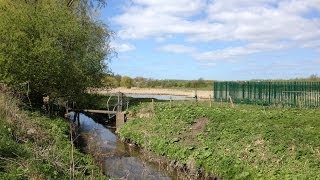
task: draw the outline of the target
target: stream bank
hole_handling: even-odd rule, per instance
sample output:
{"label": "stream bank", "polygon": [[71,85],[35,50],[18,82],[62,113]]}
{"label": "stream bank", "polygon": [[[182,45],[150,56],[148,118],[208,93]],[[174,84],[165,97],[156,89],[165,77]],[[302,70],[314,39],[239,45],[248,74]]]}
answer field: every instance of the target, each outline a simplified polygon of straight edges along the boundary
{"label": "stream bank", "polygon": [[200,169],[209,175],[213,174],[226,179],[283,179],[284,177],[302,179],[320,179],[320,158],[319,154],[320,150],[320,111],[316,109],[302,109],[267,107],[252,105],[239,105],[233,106],[226,103],[213,103],[212,107],[208,103],[175,101],[176,102],[148,102],[132,107],[128,115],[129,120],[118,132],[122,140],[129,140],[158,155],[174,160],[196,172]]}
{"label": "stream bank", "polygon": [[33,112],[24,110],[20,107],[24,105],[10,94],[0,90],[0,179],[106,179],[102,172],[94,162],[93,158],[89,155],[82,153],[74,147],[70,140],[69,122],[62,118],[57,117],[50,118],[38,112]]}

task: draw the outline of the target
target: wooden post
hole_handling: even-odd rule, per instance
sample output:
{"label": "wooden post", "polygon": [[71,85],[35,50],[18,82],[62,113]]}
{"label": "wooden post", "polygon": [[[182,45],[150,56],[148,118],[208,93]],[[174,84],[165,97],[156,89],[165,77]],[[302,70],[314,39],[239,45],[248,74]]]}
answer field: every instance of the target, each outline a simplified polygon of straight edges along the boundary
{"label": "wooden post", "polygon": [[194,95],[195,98],[196,103],[198,101],[197,90],[196,88],[195,91],[195,97]]}
{"label": "wooden post", "polygon": [[230,102],[232,106],[233,109],[234,107],[234,106],[231,96],[229,96]]}
{"label": "wooden post", "polygon": [[125,113],[123,112],[117,112],[116,117],[116,129],[120,128],[125,122]]}
{"label": "wooden post", "polygon": [[118,92],[117,105],[117,112],[118,112],[122,111],[120,109],[120,92]]}
{"label": "wooden post", "polygon": [[117,112],[122,112],[123,108],[123,93],[119,92],[118,91],[118,95],[117,108]]}
{"label": "wooden post", "polygon": [[68,102],[67,100],[65,106],[66,110],[66,114],[70,113],[69,112]]}
{"label": "wooden post", "polygon": [[152,110],[153,112],[155,108],[154,105],[154,99],[152,97]]}
{"label": "wooden post", "polygon": [[79,128],[80,126],[80,113],[78,111],[77,116],[77,122]]}
{"label": "wooden post", "polygon": [[128,109],[129,105],[129,101],[127,101],[126,104],[126,112]]}
{"label": "wooden post", "polygon": [[77,114],[78,113],[74,112],[73,121],[74,122],[76,122]]}
{"label": "wooden post", "polygon": [[170,108],[172,108],[172,99],[170,95]]}
{"label": "wooden post", "polygon": [[123,109],[123,102],[124,98],[123,97],[123,93],[121,93],[120,96],[120,110],[122,113]]}
{"label": "wooden post", "polygon": [[212,107],[212,100],[211,95],[209,95],[210,107]]}

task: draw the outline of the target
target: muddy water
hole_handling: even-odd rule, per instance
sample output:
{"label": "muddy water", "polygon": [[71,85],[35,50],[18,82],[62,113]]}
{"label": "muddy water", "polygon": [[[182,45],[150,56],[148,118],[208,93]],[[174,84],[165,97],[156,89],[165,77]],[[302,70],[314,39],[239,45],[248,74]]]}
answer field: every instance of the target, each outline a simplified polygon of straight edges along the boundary
{"label": "muddy water", "polygon": [[129,179],[177,179],[177,172],[164,168],[162,165],[146,161],[138,148],[127,143],[122,142],[114,133],[114,129],[107,128],[101,124],[97,123],[91,118],[83,114],[80,114],[80,133],[85,145],[84,150],[88,153],[92,154],[102,165],[104,171],[108,176],[116,178]]}

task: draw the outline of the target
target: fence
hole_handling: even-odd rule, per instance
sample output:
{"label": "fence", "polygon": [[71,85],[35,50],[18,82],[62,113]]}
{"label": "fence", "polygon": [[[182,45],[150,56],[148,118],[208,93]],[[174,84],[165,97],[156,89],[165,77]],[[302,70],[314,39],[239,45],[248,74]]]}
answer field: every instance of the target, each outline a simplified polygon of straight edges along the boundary
{"label": "fence", "polygon": [[237,82],[214,82],[214,97],[215,101],[229,101],[231,97],[233,102],[238,103],[252,104],[269,105],[278,105],[294,107],[320,107],[320,82],[298,82],[300,81],[292,82],[252,81],[239,81]]}

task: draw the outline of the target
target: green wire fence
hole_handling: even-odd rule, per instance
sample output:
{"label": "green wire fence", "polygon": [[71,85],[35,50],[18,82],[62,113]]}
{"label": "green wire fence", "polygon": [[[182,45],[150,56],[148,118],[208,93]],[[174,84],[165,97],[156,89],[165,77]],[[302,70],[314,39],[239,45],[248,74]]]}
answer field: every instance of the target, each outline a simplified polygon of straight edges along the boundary
{"label": "green wire fence", "polygon": [[214,82],[214,97],[215,101],[232,101],[235,103],[256,104],[263,105],[277,105],[295,107],[320,107],[320,82],[306,82],[300,81],[291,82],[293,81],[284,82],[262,81],[235,81],[221,82],[217,81],[219,82]]}

